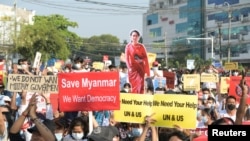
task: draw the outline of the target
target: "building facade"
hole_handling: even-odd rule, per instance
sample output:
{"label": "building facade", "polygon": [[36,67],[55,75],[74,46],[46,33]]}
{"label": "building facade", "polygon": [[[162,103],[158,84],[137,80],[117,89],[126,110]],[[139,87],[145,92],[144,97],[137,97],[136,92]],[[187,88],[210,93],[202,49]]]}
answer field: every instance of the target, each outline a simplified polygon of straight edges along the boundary
{"label": "building facade", "polygon": [[229,61],[237,61],[246,64],[250,63],[250,38],[249,33],[250,21],[249,17],[250,9],[250,2],[247,0],[150,0],[149,9],[143,16],[143,41],[146,46],[148,51],[156,53],[158,58],[161,58],[166,60],[175,56],[181,52],[184,54],[196,54],[205,60],[209,59]]}
{"label": "building facade", "polygon": [[35,15],[35,11],[25,10],[27,9],[17,8],[15,4],[12,8],[12,6],[1,5],[0,3],[0,10],[1,8],[0,15],[0,46],[1,50],[0,55],[0,59],[13,59],[17,58],[17,56],[12,54],[7,55],[10,48],[14,47],[14,42],[16,37],[17,37],[21,27],[21,25],[26,24],[32,24],[34,23],[33,18]]}

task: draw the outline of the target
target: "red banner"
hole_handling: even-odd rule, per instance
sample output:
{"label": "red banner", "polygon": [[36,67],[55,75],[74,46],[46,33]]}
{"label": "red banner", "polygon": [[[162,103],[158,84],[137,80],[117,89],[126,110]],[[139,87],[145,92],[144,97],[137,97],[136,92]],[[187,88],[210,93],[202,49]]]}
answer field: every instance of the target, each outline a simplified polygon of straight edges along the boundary
{"label": "red banner", "polygon": [[62,73],[58,74],[59,101],[59,107],[61,111],[83,111],[104,110],[120,110],[120,105],[119,74],[118,72],[85,72],[83,73]]}
{"label": "red banner", "polygon": [[166,83],[168,88],[174,89],[175,87],[175,73],[171,72],[163,71],[163,76],[166,77]]}
{"label": "red banner", "polygon": [[[229,95],[231,95],[235,96],[238,102],[240,101],[240,96],[241,98],[242,92],[241,87],[239,85],[242,78],[243,77],[236,76],[232,76],[231,75],[230,80]],[[250,104],[250,77],[245,77],[246,83],[248,86],[248,95],[247,104]]]}

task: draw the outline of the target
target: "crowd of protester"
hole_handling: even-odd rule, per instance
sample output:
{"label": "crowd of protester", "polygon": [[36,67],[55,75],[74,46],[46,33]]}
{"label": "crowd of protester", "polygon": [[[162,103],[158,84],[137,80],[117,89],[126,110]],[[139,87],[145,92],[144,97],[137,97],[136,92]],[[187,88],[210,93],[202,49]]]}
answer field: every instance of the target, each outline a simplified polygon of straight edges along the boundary
{"label": "crowd of protester", "polygon": [[[136,123],[115,121],[113,111],[109,110],[93,111],[91,118],[88,111],[79,111],[65,112],[58,110],[54,112],[50,100],[50,94],[44,92],[33,94],[29,101],[25,100],[28,92],[25,90],[20,90],[20,92],[9,92],[3,84],[0,87],[1,94],[0,103],[0,140],[3,141],[120,141],[189,141],[193,141],[202,135],[198,133],[178,126],[174,127],[154,127],[155,120],[153,114],[144,117],[144,123]],[[223,124],[230,125],[239,124],[237,125],[246,124],[250,119],[250,109],[246,102],[248,90],[243,76],[241,82],[242,94],[240,102],[237,102],[236,98],[227,94],[221,94],[218,89],[216,84],[210,83],[202,83],[200,91],[184,91],[183,86],[182,75],[187,74],[216,73],[220,76],[229,75],[219,71],[211,65],[204,68],[204,70],[189,70],[167,69],[167,71],[176,73],[175,88],[171,89],[166,86],[159,88],[165,94],[193,94],[197,95],[197,101],[199,106],[197,108],[197,128],[202,128],[207,129],[209,125],[218,125]],[[30,63],[25,59],[20,59],[17,64],[12,64],[12,68],[7,72],[13,74],[40,75],[56,75],[59,73],[73,73],[90,72],[113,71],[119,72],[121,85],[120,89],[121,93],[131,93],[131,85],[127,77],[127,69],[125,64],[118,66],[111,65],[107,66],[102,69],[91,68],[91,64],[84,62],[83,58],[77,57],[70,63],[64,64],[61,69],[51,68],[45,68],[42,70],[36,68],[32,68]],[[154,69],[151,69],[152,75],[145,78],[145,94],[156,94],[153,83],[155,77],[159,76],[159,68],[155,63]],[[45,113],[37,113],[37,97],[42,97],[46,103],[46,109]],[[90,131],[90,127],[89,122],[90,118],[93,122],[93,131]],[[242,76],[236,69],[232,75]]]}

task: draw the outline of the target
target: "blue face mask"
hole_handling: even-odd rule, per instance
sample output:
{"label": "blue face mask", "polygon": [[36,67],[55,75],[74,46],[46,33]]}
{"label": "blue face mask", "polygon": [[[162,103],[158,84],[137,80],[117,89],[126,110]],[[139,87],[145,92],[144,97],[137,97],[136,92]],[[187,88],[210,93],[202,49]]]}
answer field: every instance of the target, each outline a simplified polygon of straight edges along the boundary
{"label": "blue face mask", "polygon": [[137,137],[139,137],[142,133],[143,129],[139,128],[132,128],[132,136]]}
{"label": "blue face mask", "polygon": [[207,123],[208,122],[208,118],[204,116],[202,116],[202,121],[203,123]]}
{"label": "blue face mask", "polygon": [[55,133],[55,138],[56,136],[57,141],[61,141],[63,137],[63,133]]}

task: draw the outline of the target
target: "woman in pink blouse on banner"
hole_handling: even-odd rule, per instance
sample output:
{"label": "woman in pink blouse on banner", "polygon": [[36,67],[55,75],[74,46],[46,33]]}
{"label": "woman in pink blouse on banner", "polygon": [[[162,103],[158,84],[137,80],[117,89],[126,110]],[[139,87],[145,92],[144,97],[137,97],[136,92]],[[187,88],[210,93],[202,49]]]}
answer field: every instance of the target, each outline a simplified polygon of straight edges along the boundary
{"label": "woman in pink blouse on banner", "polygon": [[125,52],[126,63],[128,70],[128,75],[129,81],[131,85],[132,91],[130,92],[135,93],[144,94],[144,89],[145,75],[150,77],[150,73],[148,60],[147,53],[146,49],[143,44],[139,43],[140,33],[136,30],[132,30],[130,33],[131,42],[126,45]]}

